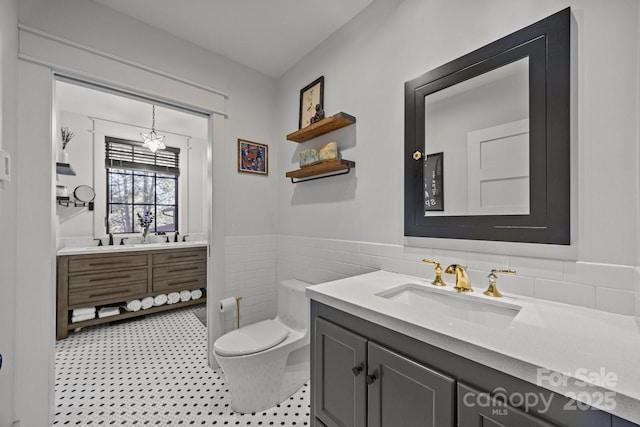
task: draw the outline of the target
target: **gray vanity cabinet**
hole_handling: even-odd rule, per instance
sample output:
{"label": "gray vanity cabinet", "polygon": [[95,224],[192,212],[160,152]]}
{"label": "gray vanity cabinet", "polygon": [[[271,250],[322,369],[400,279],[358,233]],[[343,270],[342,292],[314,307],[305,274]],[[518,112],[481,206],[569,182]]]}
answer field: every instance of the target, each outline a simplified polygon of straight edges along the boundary
{"label": "gray vanity cabinet", "polygon": [[[311,305],[311,426],[325,427],[454,427],[640,427],[594,408],[566,409],[575,407],[571,399],[487,366],[373,323],[349,313],[312,300]],[[522,396],[538,396],[537,402],[522,401]],[[510,406],[499,403],[509,401]]]}
{"label": "gray vanity cabinet", "polygon": [[368,369],[369,373],[366,378],[369,384],[368,393],[368,427],[445,427],[454,426],[454,412],[455,380],[440,373],[432,370],[373,342],[368,342]]}
{"label": "gray vanity cabinet", "polygon": [[455,380],[334,324],[318,317],[315,321],[313,390],[315,425],[331,427],[414,427],[453,427],[455,418],[454,412]]}
{"label": "gray vanity cabinet", "polygon": [[327,427],[366,427],[366,398],[367,392],[365,378],[366,374],[367,344],[366,339],[322,319],[318,318],[315,322],[314,354],[316,363],[314,365],[314,404],[316,415]]}
{"label": "gray vanity cabinet", "polygon": [[486,394],[462,383],[458,383],[458,427],[465,427],[558,427],[558,425],[550,423],[501,402],[495,399],[487,399],[483,398]]}

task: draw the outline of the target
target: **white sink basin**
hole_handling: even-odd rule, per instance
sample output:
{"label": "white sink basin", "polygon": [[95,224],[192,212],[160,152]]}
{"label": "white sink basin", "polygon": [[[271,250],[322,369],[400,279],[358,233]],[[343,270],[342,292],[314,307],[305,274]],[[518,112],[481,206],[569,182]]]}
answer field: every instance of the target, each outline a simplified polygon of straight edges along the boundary
{"label": "white sink basin", "polygon": [[476,324],[499,328],[508,326],[522,308],[521,306],[500,300],[487,297],[458,293],[434,287],[411,283],[406,283],[375,294],[376,296],[423,310],[426,316],[442,316],[453,321],[460,320]]}

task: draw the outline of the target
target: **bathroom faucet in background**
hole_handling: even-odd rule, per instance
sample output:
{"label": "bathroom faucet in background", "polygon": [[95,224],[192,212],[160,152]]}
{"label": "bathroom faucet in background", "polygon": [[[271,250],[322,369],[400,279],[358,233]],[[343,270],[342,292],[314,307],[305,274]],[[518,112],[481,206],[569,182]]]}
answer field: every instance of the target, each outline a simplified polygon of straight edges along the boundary
{"label": "bathroom faucet in background", "polygon": [[174,242],[178,242],[179,241],[178,239],[179,233],[177,229],[174,235]]}
{"label": "bathroom faucet in background", "polygon": [[114,243],[113,238],[113,235],[110,231],[109,235],[109,239],[108,243],[111,247]]}

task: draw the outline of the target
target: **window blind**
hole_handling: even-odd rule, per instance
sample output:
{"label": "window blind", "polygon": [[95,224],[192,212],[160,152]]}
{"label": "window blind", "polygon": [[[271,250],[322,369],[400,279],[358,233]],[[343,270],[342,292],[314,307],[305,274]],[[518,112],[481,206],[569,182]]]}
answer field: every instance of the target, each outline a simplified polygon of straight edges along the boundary
{"label": "window blind", "polygon": [[179,160],[180,148],[168,147],[162,150],[158,150],[154,153],[144,146],[140,142],[110,137],[105,137],[105,166],[109,169],[127,169],[170,174],[180,176]]}

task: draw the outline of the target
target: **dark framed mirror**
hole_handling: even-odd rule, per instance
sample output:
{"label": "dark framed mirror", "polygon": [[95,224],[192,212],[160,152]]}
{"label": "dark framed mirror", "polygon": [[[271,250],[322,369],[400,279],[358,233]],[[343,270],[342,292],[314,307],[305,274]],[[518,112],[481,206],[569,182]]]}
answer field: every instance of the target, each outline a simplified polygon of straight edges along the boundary
{"label": "dark framed mirror", "polygon": [[428,72],[405,83],[405,236],[536,243],[570,245],[570,34],[571,12],[568,8]]}

